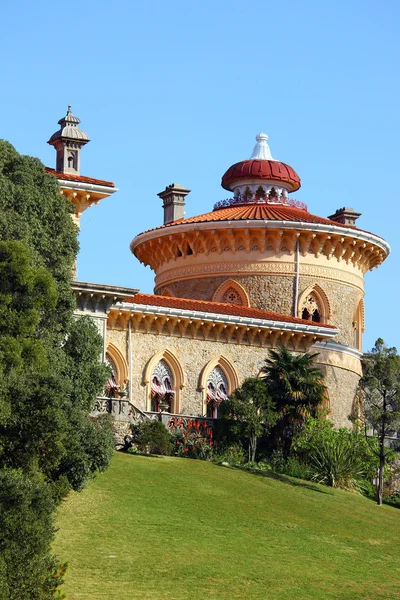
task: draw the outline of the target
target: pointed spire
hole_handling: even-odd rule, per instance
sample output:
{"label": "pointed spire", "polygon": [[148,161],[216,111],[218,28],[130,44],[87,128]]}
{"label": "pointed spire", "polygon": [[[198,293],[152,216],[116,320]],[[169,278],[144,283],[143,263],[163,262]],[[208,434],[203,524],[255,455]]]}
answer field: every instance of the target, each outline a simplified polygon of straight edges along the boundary
{"label": "pointed spire", "polygon": [[275,160],[272,156],[270,150],[268,143],[268,135],[261,132],[256,137],[257,142],[254,148],[250,159]]}

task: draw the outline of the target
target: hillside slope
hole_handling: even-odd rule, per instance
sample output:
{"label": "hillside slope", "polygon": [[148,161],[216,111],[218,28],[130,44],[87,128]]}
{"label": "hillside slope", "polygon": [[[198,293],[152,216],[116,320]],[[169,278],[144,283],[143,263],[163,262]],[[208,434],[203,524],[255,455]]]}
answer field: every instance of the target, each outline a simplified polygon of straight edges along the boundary
{"label": "hillside slope", "polygon": [[127,598],[131,600],[226,599],[332,599],[400,599],[400,511],[387,506],[379,507],[363,497],[287,478],[276,479],[188,459],[132,456],[119,453],[115,455],[109,470],[95,479],[83,493],[71,495],[61,510],[55,549],[61,559],[69,563],[65,588],[68,600],[117,600]]}

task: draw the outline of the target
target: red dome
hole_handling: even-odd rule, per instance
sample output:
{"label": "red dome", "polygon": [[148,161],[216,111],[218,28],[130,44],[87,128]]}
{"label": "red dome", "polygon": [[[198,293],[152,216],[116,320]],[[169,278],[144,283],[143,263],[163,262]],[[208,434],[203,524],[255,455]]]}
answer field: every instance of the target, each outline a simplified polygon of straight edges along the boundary
{"label": "red dome", "polygon": [[229,191],[232,190],[231,184],[235,182],[240,182],[240,180],[254,179],[274,181],[278,183],[290,185],[290,191],[295,191],[299,189],[301,185],[299,175],[288,165],[279,161],[259,159],[249,159],[235,164],[230,167],[223,176],[221,183],[222,187]]}

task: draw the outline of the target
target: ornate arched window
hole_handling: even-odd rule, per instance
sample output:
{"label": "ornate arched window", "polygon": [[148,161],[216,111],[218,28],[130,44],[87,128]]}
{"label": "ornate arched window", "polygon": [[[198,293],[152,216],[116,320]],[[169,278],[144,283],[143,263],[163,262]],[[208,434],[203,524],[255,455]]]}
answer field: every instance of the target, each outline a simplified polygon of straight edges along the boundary
{"label": "ornate arched window", "polygon": [[151,377],[151,410],[157,412],[162,409],[168,412],[172,412],[173,398],[175,394],[174,385],[174,379],[171,370],[166,362],[163,359],[158,362],[153,371]]}
{"label": "ornate arched window", "polygon": [[313,287],[309,288],[302,293],[299,299],[298,306],[298,317],[315,323],[327,323],[329,318],[330,312],[329,302],[326,294],[320,286],[316,284]]}
{"label": "ornate arched window", "polygon": [[320,304],[314,293],[310,293],[303,301],[300,308],[301,314],[302,319],[311,321],[316,322],[321,322],[321,316],[322,312]]}
{"label": "ornate arched window", "polygon": [[199,382],[199,389],[202,393],[203,410],[202,414],[211,417],[218,417],[218,408],[222,401],[232,394],[239,385],[238,376],[235,369],[229,360],[222,356],[218,356],[209,362],[203,369],[200,375]]}
{"label": "ornate arched window", "polygon": [[215,419],[218,415],[218,409],[221,403],[228,398],[228,383],[227,378],[220,366],[215,366],[208,376],[207,383],[207,394],[206,398],[207,408],[207,416]]}
{"label": "ornate arched window", "polygon": [[118,348],[114,344],[110,343],[107,346],[105,361],[107,365],[111,368],[112,374],[108,381],[104,392],[107,397],[116,397],[118,396],[117,392],[125,390],[127,395],[128,389],[128,368],[126,360]]}
{"label": "ornate arched window", "polygon": [[180,412],[180,401],[181,391],[185,384],[185,377],[180,363],[176,356],[170,351],[166,349],[158,352],[148,361],[143,373],[143,383],[146,387],[146,406],[145,410],[152,411],[158,411],[161,409],[176,414]]}
{"label": "ornate arched window", "polygon": [[229,279],[219,286],[215,293],[214,292],[213,301],[226,303],[233,304],[241,306],[249,306],[249,300],[247,294],[242,286],[237,282],[231,279]]}
{"label": "ornate arched window", "polygon": [[118,381],[118,377],[116,365],[110,355],[107,352],[105,361],[107,366],[111,368],[111,375],[108,380],[106,386],[104,390],[104,394],[106,397],[113,398],[117,397],[117,393],[119,389]]}

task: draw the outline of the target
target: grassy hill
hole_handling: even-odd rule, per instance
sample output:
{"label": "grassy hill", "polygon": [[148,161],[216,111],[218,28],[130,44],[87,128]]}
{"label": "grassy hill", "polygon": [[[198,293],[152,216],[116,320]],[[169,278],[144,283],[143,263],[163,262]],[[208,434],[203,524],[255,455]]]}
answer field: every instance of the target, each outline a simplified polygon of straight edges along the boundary
{"label": "grassy hill", "polygon": [[274,478],[187,459],[133,456],[119,453],[115,455],[110,469],[95,479],[84,492],[71,495],[62,507],[55,549],[60,558],[69,563],[65,588],[68,600],[137,600],[263,599],[395,599],[400,598],[400,511],[387,506],[379,507],[363,497],[284,477]]}

